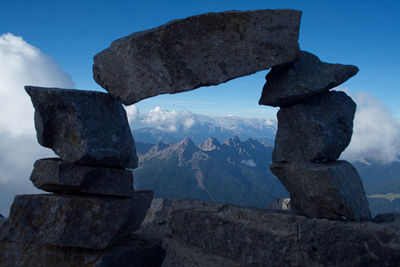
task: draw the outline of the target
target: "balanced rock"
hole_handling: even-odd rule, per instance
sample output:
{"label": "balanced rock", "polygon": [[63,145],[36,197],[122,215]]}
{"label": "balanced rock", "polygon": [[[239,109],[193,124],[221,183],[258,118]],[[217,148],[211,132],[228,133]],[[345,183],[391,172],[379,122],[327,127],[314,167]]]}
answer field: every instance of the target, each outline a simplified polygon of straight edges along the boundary
{"label": "balanced rock", "polygon": [[327,163],[292,162],[284,164],[275,164],[271,165],[270,169],[280,180],[290,194],[290,202],[292,207],[299,213],[307,216],[321,218],[355,220],[370,220],[371,218],[368,201],[360,178],[355,168],[349,163],[345,161],[336,161]]}
{"label": "balanced rock", "polygon": [[399,248],[400,244],[400,228],[398,223],[376,224],[372,222],[349,222],[312,218],[275,211],[242,207],[227,204],[209,203],[193,200],[171,200],[168,205],[159,205],[156,213],[148,213],[142,226],[147,226],[164,228],[164,239],[163,246],[167,254],[162,266],[336,266],[396,266],[400,260]]}
{"label": "balanced rock", "polygon": [[274,163],[295,161],[299,160],[316,162],[321,161],[330,161],[338,159],[342,151],[347,147],[351,140],[354,115],[356,109],[356,105],[349,96],[343,92],[329,91],[309,99],[307,101],[290,106],[281,108],[277,114],[278,120],[278,128],[275,141],[275,145],[272,156],[272,160]]}
{"label": "balanced rock", "polygon": [[27,86],[24,88],[30,96],[35,109],[35,124],[38,141],[42,146],[50,148],[65,161],[74,162],[82,165],[106,167],[124,167],[133,168],[137,167],[137,158],[134,140],[128,124],[126,112],[121,104],[109,95],[101,92],[52,88],[46,88]]}
{"label": "balanced rock", "polygon": [[33,183],[37,188],[50,192],[62,193],[106,195],[124,197],[131,197],[133,193],[133,175],[131,171],[123,169],[94,167],[80,166],[73,163],[63,161],[57,158],[53,158],[51,159],[40,159],[35,162],[33,171],[30,178]]}
{"label": "balanced rock", "polygon": [[24,195],[16,196],[13,204],[11,208],[9,220],[4,223],[0,229],[0,239],[4,242],[20,242],[31,243],[44,246],[66,247],[70,247],[94,249],[104,249],[108,247],[110,243],[122,236],[137,230],[143,220],[145,213],[142,209],[147,209],[151,203],[145,193],[132,198],[123,198],[78,196],[45,194],[46,195]]}
{"label": "balanced rock", "polygon": [[263,89],[261,98],[258,104],[274,106],[286,106],[294,104],[315,95],[322,93],[343,83],[353,76],[357,74],[358,68],[352,65],[332,64],[321,62],[318,57],[308,52],[302,51],[298,59],[293,62],[272,67],[271,71],[266,76],[267,81]]}
{"label": "balanced rock", "polygon": [[237,77],[248,75],[272,66],[293,61],[298,57],[299,53],[298,39],[301,11],[293,10],[258,10],[254,11],[231,11],[219,13],[209,13],[173,21],[149,30],[134,33],[129,36],[114,41],[109,48],[105,49],[94,57],[93,74],[97,83],[122,102],[128,105],[158,94],[175,93],[191,90],[203,86],[216,85]]}

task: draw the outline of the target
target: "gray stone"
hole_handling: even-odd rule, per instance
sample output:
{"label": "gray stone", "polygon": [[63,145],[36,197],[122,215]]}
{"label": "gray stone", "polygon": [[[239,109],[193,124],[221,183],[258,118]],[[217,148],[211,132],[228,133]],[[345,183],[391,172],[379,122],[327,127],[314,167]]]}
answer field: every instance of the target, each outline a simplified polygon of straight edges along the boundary
{"label": "gray stone", "polygon": [[219,13],[209,13],[173,21],[152,29],[136,33],[113,42],[110,47],[97,54],[94,58],[93,72],[95,81],[111,94],[127,105],[135,103],[143,99],[160,94],[181,92],[195,89],[202,86],[216,85],[238,77],[248,75],[272,66],[293,61],[298,57],[299,53],[298,39],[301,11],[285,9],[280,10],[230,11]]}
{"label": "gray stone", "polygon": [[352,65],[332,64],[321,62],[318,57],[308,52],[302,51],[298,59],[293,62],[273,67],[266,77],[267,81],[263,88],[262,95],[258,104],[264,105],[277,106],[286,106],[294,104],[335,87],[343,83],[353,76],[357,74],[358,68]]}
{"label": "gray stone", "polygon": [[396,266],[400,260],[400,227],[390,223],[384,224],[377,224],[370,222],[348,222],[311,218],[281,213],[269,210],[253,209],[231,205],[215,203],[208,203],[192,200],[173,200],[156,214],[168,214],[166,224],[161,226],[166,228],[163,245],[167,254],[162,266],[313,266]]}
{"label": "gray stone", "polygon": [[35,124],[38,141],[42,146],[50,148],[65,161],[76,162],[82,165],[106,167],[124,167],[133,168],[137,167],[137,158],[134,140],[128,124],[126,112],[121,104],[109,95],[101,92],[40,87],[26,86],[25,89],[30,96],[35,109]]}
{"label": "gray stone", "polygon": [[371,218],[368,201],[360,178],[355,168],[349,163],[345,161],[335,161],[337,162],[321,163],[293,162],[282,164],[273,164],[270,168],[273,173],[277,176],[288,191],[290,195],[291,205],[295,210],[301,214],[312,217],[333,219],[340,220],[370,220]]}
{"label": "gray stone", "polygon": [[124,198],[100,197],[86,197],[66,195],[54,195],[50,194],[42,195],[26,195],[16,196],[12,205],[9,219],[4,223],[0,229],[0,239],[4,242],[23,242],[46,246],[87,248],[94,249],[104,249],[108,247],[112,241],[118,240],[120,237],[128,235],[138,229],[143,220],[145,212],[150,205],[149,196],[152,195],[149,191],[135,195],[130,199]]}
{"label": "gray stone", "polygon": [[349,96],[342,92],[330,91],[314,97],[304,102],[280,109],[277,115],[278,119],[278,128],[275,141],[275,145],[272,156],[272,161],[275,163],[295,161],[300,160],[313,162],[330,161],[338,159],[342,151],[347,147],[351,140],[354,114],[356,109],[356,105]]}
{"label": "gray stone", "polygon": [[49,159],[40,159],[35,162],[33,171],[30,178],[33,183],[37,188],[50,192],[61,193],[84,194],[106,195],[124,197],[131,197],[134,191],[133,184],[133,176],[132,171],[128,170],[113,168],[107,168],[80,166],[73,163],[63,161],[57,158],[53,158]]}
{"label": "gray stone", "polygon": [[11,266],[15,267],[36,266],[41,266],[45,267],[49,266],[70,267],[112,267],[116,266],[120,267],[143,266],[161,266],[165,253],[161,246],[161,241],[139,236],[135,236],[133,240],[125,240],[121,243],[113,244],[108,248],[104,250],[98,250],[77,248],[65,247],[55,247],[43,246],[35,244],[11,242],[4,242],[0,241],[0,266]]}
{"label": "gray stone", "polygon": [[[7,219],[5,218],[6,217],[0,216],[0,229],[2,225]],[[1,215],[1,214],[0,213],[0,215]]]}

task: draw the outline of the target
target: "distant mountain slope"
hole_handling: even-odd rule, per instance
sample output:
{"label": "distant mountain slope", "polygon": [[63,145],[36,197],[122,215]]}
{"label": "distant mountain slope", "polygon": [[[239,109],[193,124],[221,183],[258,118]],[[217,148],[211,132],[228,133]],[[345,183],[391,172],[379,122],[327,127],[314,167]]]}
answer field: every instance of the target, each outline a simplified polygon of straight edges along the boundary
{"label": "distant mountain slope", "polygon": [[192,198],[207,201],[225,202],[266,208],[271,201],[277,198],[289,196],[279,181],[269,170],[271,158],[272,147],[250,138],[243,142],[236,136],[228,139],[222,144],[215,138],[209,138],[197,147],[191,139],[187,138],[175,144],[158,143],[143,153],[139,153],[139,167],[134,170],[136,189],[153,189],[156,198]]}

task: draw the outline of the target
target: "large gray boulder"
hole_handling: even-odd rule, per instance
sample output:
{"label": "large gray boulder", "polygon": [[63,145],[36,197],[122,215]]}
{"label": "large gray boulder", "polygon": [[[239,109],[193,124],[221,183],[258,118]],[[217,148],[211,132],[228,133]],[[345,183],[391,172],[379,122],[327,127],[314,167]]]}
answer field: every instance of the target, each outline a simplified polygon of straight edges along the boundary
{"label": "large gray boulder", "polygon": [[68,267],[124,267],[141,266],[152,267],[161,266],[165,253],[161,246],[161,241],[139,236],[135,236],[132,240],[125,240],[111,245],[107,249],[101,250],[86,249],[69,247],[64,247],[44,246],[30,243],[4,242],[0,241],[0,266],[27,267],[25,266],[45,267],[49,266]]}
{"label": "large gray boulder", "polygon": [[143,220],[145,213],[151,203],[152,194],[149,191],[141,194],[135,195],[131,199],[127,198],[97,197],[45,194],[47,195],[24,195],[16,196],[12,205],[9,219],[0,227],[0,240],[4,242],[18,242],[31,243],[44,246],[85,248],[90,249],[105,249],[114,241],[122,237],[127,236],[132,232],[138,229]]}
{"label": "large gray boulder", "polygon": [[152,213],[152,219],[145,219],[146,225],[165,227],[163,245],[167,254],[162,266],[334,266],[396,266],[400,260],[400,226],[398,222],[377,224],[370,222],[346,222],[304,217],[268,210],[253,209],[231,205],[215,203],[208,203],[192,200],[173,200],[167,205],[158,205],[159,209],[156,213]]}
{"label": "large gray boulder", "polygon": [[109,95],[101,92],[92,91],[26,86],[25,89],[30,96],[35,109],[35,124],[38,141],[42,146],[50,148],[65,161],[74,162],[84,165],[90,166],[113,167],[124,167],[133,168],[137,167],[137,158],[134,140],[131,133],[124,108],[120,103]]}
{"label": "large gray boulder", "polygon": [[50,192],[61,193],[84,194],[105,195],[123,197],[131,197],[134,191],[133,184],[133,176],[132,171],[123,169],[80,166],[73,163],[63,161],[57,158],[37,160],[34,165],[34,169],[30,177],[30,179],[37,188]]}
{"label": "large gray boulder", "polygon": [[135,103],[143,99],[160,94],[181,92],[191,90],[203,86],[216,85],[238,77],[245,76],[276,65],[293,61],[299,56],[298,38],[301,15],[301,10],[281,10],[230,11],[219,13],[209,13],[173,21],[155,28],[135,33],[112,42],[111,46],[98,54],[94,58],[93,73],[95,81],[111,94],[127,105]]}
{"label": "large gray boulder", "polygon": [[299,213],[310,217],[325,218],[340,220],[371,220],[371,215],[367,198],[360,178],[355,168],[349,163],[345,161],[337,161],[326,163],[292,162],[284,164],[275,164],[271,165],[270,169],[280,180],[290,194],[290,204]]}
{"label": "large gray boulder", "polygon": [[347,147],[350,142],[352,134],[353,122],[356,106],[352,99],[343,92],[329,91],[314,97],[304,102],[290,106],[281,108],[278,112],[277,116],[278,120],[278,128],[275,141],[275,145],[272,156],[273,163],[296,161],[300,160],[314,162],[330,161],[338,159],[342,151]]}
{"label": "large gray boulder", "polygon": [[262,95],[258,104],[274,106],[286,106],[294,104],[315,95],[322,93],[343,83],[353,76],[357,74],[358,68],[352,65],[332,64],[321,62],[318,57],[308,52],[302,51],[298,59],[293,62],[272,67],[271,71],[266,76],[267,81],[263,88]]}

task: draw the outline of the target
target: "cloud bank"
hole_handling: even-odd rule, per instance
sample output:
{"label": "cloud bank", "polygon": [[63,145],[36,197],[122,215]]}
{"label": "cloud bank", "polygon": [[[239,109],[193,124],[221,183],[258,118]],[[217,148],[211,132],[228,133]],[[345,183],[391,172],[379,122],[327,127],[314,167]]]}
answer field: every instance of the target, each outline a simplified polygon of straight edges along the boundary
{"label": "cloud bank", "polygon": [[359,92],[354,94],[349,93],[357,104],[357,108],[354,121],[353,134],[351,142],[347,149],[342,153],[342,158],[349,160],[356,160],[362,158],[370,158],[386,162],[398,160],[398,153],[400,150],[400,120],[394,117],[392,110],[383,102],[374,96],[363,92]]}
{"label": "cloud bank", "polygon": [[29,44],[21,38],[10,33],[0,35],[0,157],[0,213],[7,215],[9,211],[9,207],[15,194],[20,194],[37,192],[29,180],[30,175],[34,161],[40,158],[53,155],[51,151],[42,147],[37,143],[33,120],[34,110],[29,97],[24,90],[24,85],[37,85],[35,86],[74,88],[75,86],[69,74],[61,70],[60,66],[50,57],[41,52],[39,49]]}

